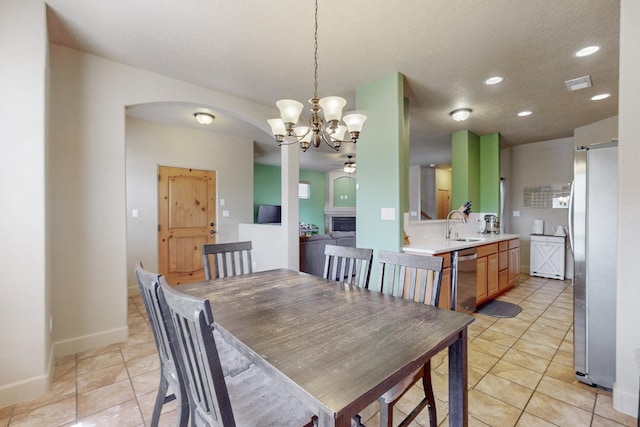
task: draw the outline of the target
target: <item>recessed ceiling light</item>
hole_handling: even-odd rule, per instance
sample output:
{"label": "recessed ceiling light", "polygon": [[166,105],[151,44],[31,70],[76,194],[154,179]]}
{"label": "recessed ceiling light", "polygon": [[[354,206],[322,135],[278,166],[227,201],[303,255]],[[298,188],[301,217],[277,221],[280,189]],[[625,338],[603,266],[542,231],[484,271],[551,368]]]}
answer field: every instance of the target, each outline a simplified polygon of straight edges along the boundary
{"label": "recessed ceiling light", "polygon": [[494,85],[500,83],[504,80],[504,78],[500,76],[495,76],[487,79],[483,82],[487,85]]}
{"label": "recessed ceiling light", "polygon": [[516,114],[520,117],[524,117],[529,116],[533,114],[533,112],[528,110],[526,110],[518,113]]}
{"label": "recessed ceiling light", "polygon": [[595,101],[605,99],[611,96],[609,93],[603,93],[590,97],[592,98],[590,99]]}
{"label": "recessed ceiling light", "polygon": [[579,50],[575,52],[575,56],[578,57],[582,57],[591,55],[600,50],[600,46],[594,46],[596,45],[592,46],[589,46]]}

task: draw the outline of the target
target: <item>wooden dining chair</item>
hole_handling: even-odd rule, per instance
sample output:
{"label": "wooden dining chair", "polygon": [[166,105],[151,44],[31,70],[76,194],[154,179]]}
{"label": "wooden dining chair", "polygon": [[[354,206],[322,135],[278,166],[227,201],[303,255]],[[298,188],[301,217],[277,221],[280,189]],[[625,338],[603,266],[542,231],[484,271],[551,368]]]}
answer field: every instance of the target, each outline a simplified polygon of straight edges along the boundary
{"label": "wooden dining chair", "polygon": [[331,245],[325,245],[325,261],[323,275],[325,279],[340,281],[363,288],[368,288],[371,269],[373,250],[370,249]]}
{"label": "wooden dining chair", "polygon": [[[157,427],[163,405],[174,400],[178,399],[177,416],[177,426],[187,426],[189,414],[189,403],[181,372],[174,359],[174,352],[171,346],[158,300],[159,275],[144,270],[141,265],[137,265],[135,272],[137,282],[148,317],[152,332],[155,340],[160,361],[160,382],[151,421],[151,426]],[[171,387],[172,394],[167,396],[168,387]]]}
{"label": "wooden dining chair", "polygon": [[[202,250],[204,267],[206,280],[216,279],[222,277],[241,275],[252,273],[252,260],[251,256],[252,248],[252,241],[241,242],[212,244],[204,244]],[[214,261],[215,275],[212,275],[210,261],[210,255]]]}
{"label": "wooden dining chair", "polygon": [[[378,289],[390,295],[397,296],[420,303],[436,306],[438,305],[442,279],[443,261],[442,257],[416,255],[390,252],[380,250],[378,257],[379,264],[378,277]],[[380,427],[403,426],[408,426],[424,408],[428,407],[431,427],[437,427],[437,418],[436,407],[431,378],[431,364],[429,360],[420,368],[384,394],[378,399],[380,406]],[[393,422],[393,408],[403,395],[421,379],[425,396],[403,421],[398,424]]]}
{"label": "wooden dining chair", "polygon": [[213,316],[209,301],[184,294],[170,287],[161,276],[160,305],[167,322],[170,339],[177,344],[177,360],[187,380],[187,392],[190,396],[191,410],[191,426],[221,426],[225,427],[244,426],[312,426],[316,417],[297,400],[272,380],[256,365],[233,377],[224,377],[216,344],[212,334]]}

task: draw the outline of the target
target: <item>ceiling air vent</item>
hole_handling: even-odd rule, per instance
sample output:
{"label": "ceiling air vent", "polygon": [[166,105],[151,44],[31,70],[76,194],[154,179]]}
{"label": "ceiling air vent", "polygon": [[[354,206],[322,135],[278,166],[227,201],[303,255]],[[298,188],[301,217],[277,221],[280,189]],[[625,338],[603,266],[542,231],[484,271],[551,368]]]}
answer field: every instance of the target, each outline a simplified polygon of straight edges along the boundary
{"label": "ceiling air vent", "polygon": [[569,91],[575,91],[586,88],[591,87],[592,85],[591,79],[589,75],[581,77],[565,81],[566,86]]}

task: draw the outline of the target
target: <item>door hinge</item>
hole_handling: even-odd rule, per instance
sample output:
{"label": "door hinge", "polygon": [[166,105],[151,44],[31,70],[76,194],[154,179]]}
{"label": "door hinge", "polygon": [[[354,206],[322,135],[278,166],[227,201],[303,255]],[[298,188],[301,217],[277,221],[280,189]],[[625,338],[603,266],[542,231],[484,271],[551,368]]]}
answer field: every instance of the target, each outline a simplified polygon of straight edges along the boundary
{"label": "door hinge", "polygon": [[161,181],[161,176],[162,175],[158,174],[158,181]]}

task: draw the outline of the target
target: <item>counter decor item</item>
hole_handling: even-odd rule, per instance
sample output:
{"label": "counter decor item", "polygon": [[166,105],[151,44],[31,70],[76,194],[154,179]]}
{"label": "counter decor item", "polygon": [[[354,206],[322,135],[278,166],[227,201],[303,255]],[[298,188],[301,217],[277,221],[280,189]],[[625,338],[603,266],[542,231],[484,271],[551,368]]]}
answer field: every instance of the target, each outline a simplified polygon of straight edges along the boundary
{"label": "counter decor item", "polygon": [[540,219],[535,219],[533,225],[532,234],[539,235],[545,234],[544,233],[544,220]]}

